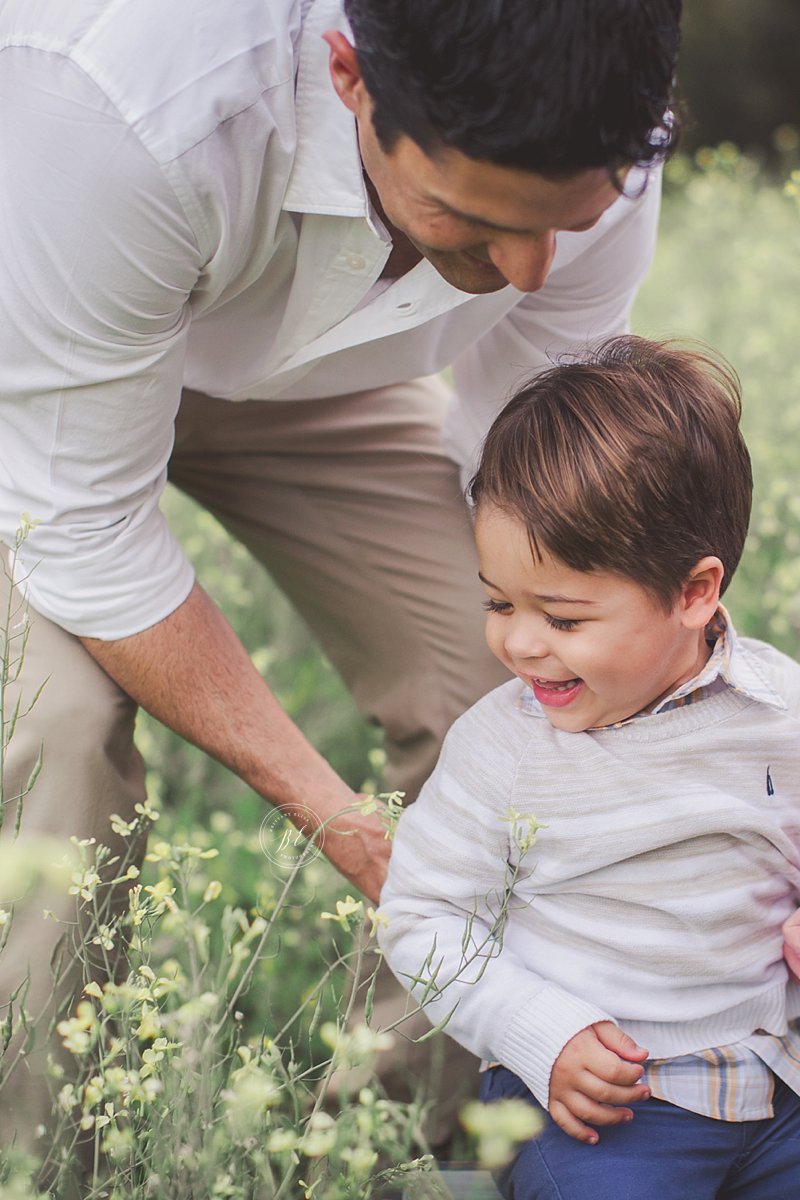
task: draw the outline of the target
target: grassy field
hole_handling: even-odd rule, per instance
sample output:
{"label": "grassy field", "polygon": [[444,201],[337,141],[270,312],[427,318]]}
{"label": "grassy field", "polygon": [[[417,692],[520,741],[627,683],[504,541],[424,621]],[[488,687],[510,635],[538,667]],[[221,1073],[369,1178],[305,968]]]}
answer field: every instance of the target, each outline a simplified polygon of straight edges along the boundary
{"label": "grassy field", "polygon": [[[137,1200],[150,1196],[310,1196],[322,1200],[366,1199],[375,1193],[376,1150],[399,1162],[414,1153],[412,1136],[417,1114],[393,1107],[368,1088],[334,1121],[314,1099],[332,1061],[375,1055],[374,1038],[356,1047],[343,1033],[342,1017],[356,964],[353,931],[371,919],[357,902],[336,906],[348,890],[322,859],[303,867],[288,897],[281,895],[286,879],[266,858],[259,830],[266,809],[238,780],[144,716],[137,737],[147,760],[150,804],[159,811],[141,890],[123,928],[136,945],[126,992],[90,992],[91,1001],[61,1033],[72,1043],[81,1074],[77,1090],[56,1084],[62,1124],[95,1139],[95,1184],[85,1195]],[[756,501],[747,552],[728,598],[740,628],[800,655],[800,494],[795,481],[800,436],[800,354],[796,351],[800,286],[800,205],[795,188],[763,183],[753,165],[725,147],[704,154],[700,165],[678,161],[669,168],[657,260],[635,310],[634,328],[645,335],[702,338],[726,355],[742,377],[745,401],[744,425],[756,469]],[[171,491],[165,506],[206,587],[221,606],[285,707],[341,774],[356,788],[379,784],[381,754],[377,732],[363,724],[335,674],[268,578],[210,517]],[[32,1200],[39,1192],[21,1163],[3,1165],[0,1152],[0,1200]],[[52,1159],[56,1197],[68,1196],[66,1175]],[[97,886],[89,879],[77,901],[97,906]]]}

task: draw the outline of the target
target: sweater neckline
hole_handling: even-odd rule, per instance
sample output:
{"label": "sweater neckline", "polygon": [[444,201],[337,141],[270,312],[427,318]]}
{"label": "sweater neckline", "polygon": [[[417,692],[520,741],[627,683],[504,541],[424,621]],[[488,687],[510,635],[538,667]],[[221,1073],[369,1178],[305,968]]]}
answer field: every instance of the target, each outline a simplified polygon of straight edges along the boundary
{"label": "sweater neckline", "polygon": [[722,691],[707,696],[696,703],[649,714],[641,719],[619,726],[585,731],[584,734],[601,743],[610,739],[646,743],[668,740],[718,724],[749,707],[761,708],[756,700],[729,687]]}

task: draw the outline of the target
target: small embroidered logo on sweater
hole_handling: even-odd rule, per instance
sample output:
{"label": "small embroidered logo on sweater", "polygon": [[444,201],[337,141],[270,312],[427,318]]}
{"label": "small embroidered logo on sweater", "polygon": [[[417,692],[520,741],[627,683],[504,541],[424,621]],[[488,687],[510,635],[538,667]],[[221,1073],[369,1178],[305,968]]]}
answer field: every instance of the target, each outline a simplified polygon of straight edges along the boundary
{"label": "small embroidered logo on sweater", "polygon": [[769,765],[767,768],[766,779],[767,795],[770,796],[774,795],[774,788],[770,772]]}

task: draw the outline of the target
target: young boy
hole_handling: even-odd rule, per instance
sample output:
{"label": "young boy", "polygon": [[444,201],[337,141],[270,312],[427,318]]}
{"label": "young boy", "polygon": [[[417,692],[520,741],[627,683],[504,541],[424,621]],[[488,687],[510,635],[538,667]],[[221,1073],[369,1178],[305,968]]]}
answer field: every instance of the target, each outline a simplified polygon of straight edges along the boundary
{"label": "young boy", "polygon": [[471,487],[490,648],[517,678],[486,696],[454,725],[423,795],[401,818],[382,901],[382,946],[393,971],[425,1004],[428,1016],[471,1050],[492,1063],[483,1079],[483,1099],[519,1096],[549,1112],[550,1120],[498,1179],[504,1195],[515,1200],[797,1200],[800,1192],[800,993],[782,958],[782,924],[791,920],[800,896],[800,666],[764,643],[739,638],[719,599],[740,559],[749,518],[752,485],[749,458],[738,427],[740,405],[735,376],[703,354],[624,337],[606,344],[590,363],[555,367],[521,391],[495,421]]}

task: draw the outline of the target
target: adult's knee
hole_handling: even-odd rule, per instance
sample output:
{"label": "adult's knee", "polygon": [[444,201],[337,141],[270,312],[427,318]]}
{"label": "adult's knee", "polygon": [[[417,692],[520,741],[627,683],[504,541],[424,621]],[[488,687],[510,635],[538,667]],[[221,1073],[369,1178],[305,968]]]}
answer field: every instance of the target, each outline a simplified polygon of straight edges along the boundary
{"label": "adult's knee", "polygon": [[21,830],[32,833],[45,832],[52,835],[103,836],[108,811],[129,812],[143,793],[143,771],[132,740],[137,706],[95,662],[78,639],[32,613],[30,631],[19,668],[4,697],[5,720],[16,710],[18,715],[7,750],[3,789],[5,823],[17,823],[19,802],[22,806]]}

